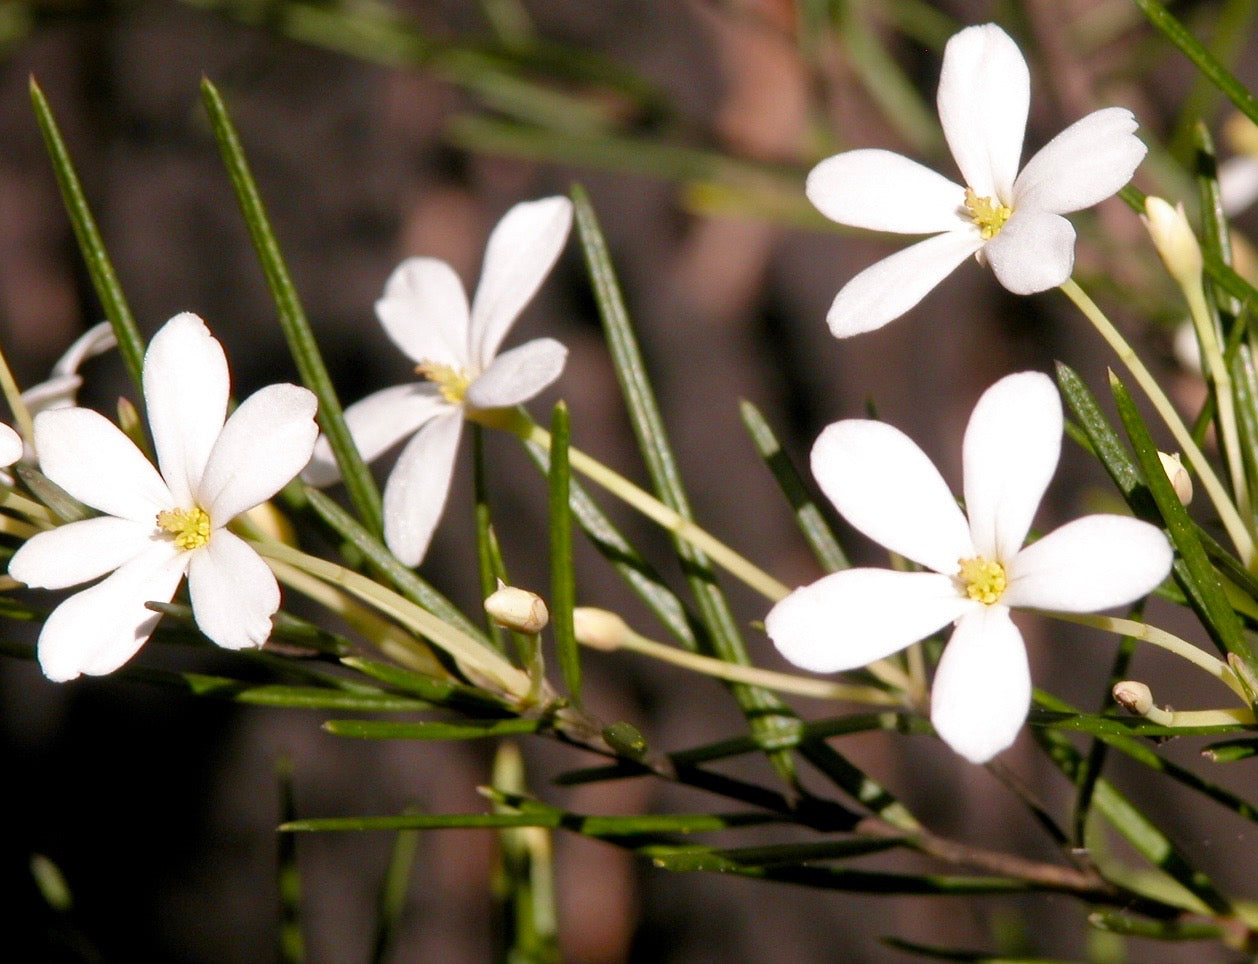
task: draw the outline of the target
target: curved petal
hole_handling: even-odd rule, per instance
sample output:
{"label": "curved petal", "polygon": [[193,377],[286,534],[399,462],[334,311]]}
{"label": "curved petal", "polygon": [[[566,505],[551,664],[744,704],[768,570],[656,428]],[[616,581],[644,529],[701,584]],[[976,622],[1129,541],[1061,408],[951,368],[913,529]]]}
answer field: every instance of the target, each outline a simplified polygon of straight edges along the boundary
{"label": "curved petal", "polygon": [[1258,200],[1258,158],[1246,155],[1231,158],[1221,163],[1218,170],[1218,183],[1224,212],[1230,216],[1238,214]]}
{"label": "curved petal", "polygon": [[376,313],[386,333],[402,352],[417,363],[428,361],[465,368],[471,361],[469,337],[469,308],[463,285],[454,270],[445,262],[435,258],[415,257],[403,261],[388,278],[383,297],[376,302]]}
{"label": "curved petal", "polygon": [[1016,180],[1013,191],[1013,206],[1063,214],[1087,208],[1113,195],[1130,180],[1148,149],[1134,134],[1138,126],[1133,114],[1124,108],[1107,108],[1089,114],[1063,130],[1031,158]]}
{"label": "curved petal", "polygon": [[1062,284],[1069,278],[1073,267],[1075,232],[1069,221],[1055,214],[1023,209],[1014,213],[998,234],[985,244],[982,254],[1002,285],[1011,292],[1022,295],[1037,293]]}
{"label": "curved petal", "polygon": [[[371,462],[438,415],[452,411],[452,406],[431,383],[418,382],[381,390],[356,402],[344,411],[344,417],[351,435],[364,461]],[[311,463],[301,475],[307,483],[317,486],[329,485],[340,479],[340,471],[325,436],[320,436],[316,443]]]}
{"label": "curved petal", "polygon": [[237,515],[268,499],[297,475],[309,462],[318,433],[314,418],[317,402],[312,391],[289,384],[277,384],[260,389],[240,405],[227,420],[211,453],[195,492],[196,502],[209,513],[213,525],[219,529]]}
{"label": "curved petal", "polygon": [[179,505],[190,505],[210,453],[224,424],[230,387],[227,361],[221,345],[197,315],[186,312],[173,317],[152,338],[144,359],[143,382],[147,413],[158,463],[163,477]]}
{"label": "curved petal", "polygon": [[525,343],[498,356],[487,370],[472,383],[466,394],[466,401],[477,408],[488,409],[514,406],[531,399],[555,381],[561,375],[567,356],[567,348],[554,339],[542,338]]}
{"label": "curved petal", "polygon": [[968,525],[945,481],[928,457],[904,433],[885,423],[863,420],[846,420],[829,425],[815,442],[811,459],[812,471],[824,493],[852,526],[887,548],[947,576],[957,572],[959,560],[974,555]]}
{"label": "curved petal", "polygon": [[160,614],[147,608],[146,602],[170,602],[177,588],[186,564],[186,554],[176,549],[172,542],[154,542],[144,554],[130,561],[104,580],[71,596],[54,609],[46,621],[38,640],[38,658],[45,676],[58,682],[72,679],[82,674],[102,675],[112,672],[128,661],[148,639],[160,618]]}
{"label": "curved petal", "polygon": [[1019,552],[1007,568],[1008,586],[1001,601],[1008,605],[1071,612],[1091,612],[1128,604],[1155,589],[1169,575],[1173,553],[1163,532],[1150,524],[1124,516],[1092,515],[1070,522]]}
{"label": "curved petal", "polygon": [[945,49],[937,95],[938,112],[948,145],[967,185],[981,197],[997,198],[1007,204],[1011,201],[1023,143],[1030,98],[1030,75],[1025,61],[1013,40],[997,25],[986,24],[967,28],[952,36]]}
{"label": "curved petal", "polygon": [[115,347],[117,343],[112,324],[106,320],[94,325],[73,342],[69,349],[56,362],[51,373],[54,377],[75,374],[84,361],[97,356]]}
{"label": "curved petal", "polygon": [[28,389],[21,394],[22,400],[32,415],[51,409],[70,407],[75,404],[76,395],[82,384],[82,377],[76,374],[68,374],[55,376]]}
{"label": "curved petal", "polygon": [[954,230],[969,219],[962,214],[965,199],[964,188],[930,169],[899,154],[880,149],[862,149],[845,152],[823,160],[808,174],[805,193],[820,213],[841,224],[875,230],[907,234],[930,234]]}
{"label": "curved petal", "polygon": [[941,738],[956,752],[975,764],[984,763],[1012,744],[1028,713],[1031,694],[1031,680],[1023,638],[1012,622],[1006,607],[998,605],[975,608],[960,619],[940,660],[933,683],[931,721]]}
{"label": "curved petal", "polygon": [[913,308],[921,299],[970,255],[976,253],[984,244],[976,227],[971,225],[921,241],[874,264],[852,278],[838,293],[827,316],[827,321],[834,336],[842,338],[878,329]]}
{"label": "curved petal", "polygon": [[860,568],[833,573],[808,586],[797,589],[775,605],[765,619],[766,632],[788,662],[812,672],[833,672],[861,667],[896,652],[947,625],[978,604],[961,596],[950,577],[929,573]]}
{"label": "curved petal", "polygon": [[423,559],[443,510],[450,487],[463,419],[459,411],[451,410],[427,422],[404,448],[386,484],[383,496],[384,530],[386,544],[396,557],[407,566],[416,567]]}
{"label": "curved petal", "polygon": [[473,366],[482,371],[488,368],[508,331],[520,313],[532,298],[555,263],[566,241],[572,223],[572,203],[565,197],[557,196],[518,204],[504,215],[489,237],[481,276],[471,309],[471,345]]}
{"label": "curved petal", "polygon": [[1061,403],[1054,383],[1040,372],[1025,372],[1007,376],[987,389],[977,403],[968,423],[963,445],[964,495],[973,543],[981,557],[1008,563],[1022,547],[1035,513],[1059,462],[1063,425]]}
{"label": "curved petal", "polygon": [[189,553],[189,594],[197,626],[207,637],[220,646],[231,649],[241,649],[260,646],[269,638],[272,628],[271,617],[280,606],[280,592],[275,577],[260,555],[245,542],[230,531],[215,531],[206,546]]}
{"label": "curved petal", "polygon": [[38,534],[25,542],[11,558],[8,574],[28,586],[46,589],[62,589],[96,579],[144,553],[157,540],[153,519],[146,524],[110,516],[104,516],[67,524]]}
{"label": "curved petal", "polygon": [[120,429],[97,412],[82,407],[41,412],[35,419],[35,441],[41,469],[46,476],[78,500],[105,513],[152,525],[157,513],[176,504],[170,491],[154,467]]}
{"label": "curved petal", "polygon": [[22,438],[16,431],[6,424],[0,422],[0,467],[5,467],[13,464],[22,458],[24,451],[24,444]]}

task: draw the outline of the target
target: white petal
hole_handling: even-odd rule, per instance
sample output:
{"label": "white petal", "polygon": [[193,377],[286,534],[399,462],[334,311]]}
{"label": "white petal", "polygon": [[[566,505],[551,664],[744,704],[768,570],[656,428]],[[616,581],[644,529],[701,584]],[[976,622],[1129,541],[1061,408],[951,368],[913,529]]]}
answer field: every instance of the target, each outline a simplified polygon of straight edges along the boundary
{"label": "white petal", "polygon": [[1173,554],[1164,533],[1152,525],[1125,516],[1093,515],[1070,522],[1019,552],[1007,569],[1009,585],[1001,601],[1008,605],[1071,612],[1091,612],[1128,604],[1155,589],[1169,574]]}
{"label": "white petal", "polygon": [[9,575],[28,586],[46,589],[62,589],[96,579],[144,553],[157,539],[157,530],[153,518],[147,524],[109,516],[102,516],[60,526],[33,536],[20,547],[9,562]]}
{"label": "white petal", "polygon": [[54,366],[51,373],[54,377],[76,374],[83,362],[115,347],[117,343],[112,326],[107,320],[96,324],[74,341]]}
{"label": "white petal", "polygon": [[258,553],[241,539],[228,530],[215,531],[206,546],[189,553],[189,594],[197,627],[212,641],[225,648],[238,649],[261,646],[271,634],[271,617],[279,608],[280,592],[274,575]]}
{"label": "white petal", "polygon": [[805,194],[823,215],[841,224],[876,230],[908,234],[930,234],[954,230],[967,219],[963,217],[964,188],[921,164],[887,150],[864,149],[845,152],[822,161],[808,174]]}
{"label": "white petal", "polygon": [[186,312],[172,318],[154,336],[145,355],[143,377],[145,401],[157,459],[162,475],[179,505],[190,505],[207,460],[224,422],[230,388],[227,362],[222,347],[197,315]]}
{"label": "white petal", "polygon": [[1134,134],[1138,125],[1131,111],[1121,108],[1106,108],[1083,117],[1056,136],[1030,159],[1014,184],[1014,206],[1063,214],[1089,207],[1113,195],[1130,180],[1148,149]]}
{"label": "white petal", "polygon": [[[364,461],[370,462],[413,433],[432,418],[452,410],[451,404],[444,399],[432,383],[417,382],[381,390],[355,403],[344,411],[344,417],[351,435]],[[340,479],[340,472],[326,437],[319,436],[311,463],[302,474],[307,483],[317,486],[329,485]]]}
{"label": "white petal", "polygon": [[404,354],[417,363],[428,361],[460,367],[467,367],[471,360],[469,338],[469,308],[462,282],[448,264],[438,258],[409,258],[396,268],[388,280],[383,297],[375,303],[376,313],[387,334]]}
{"label": "white petal", "polygon": [[961,596],[950,577],[929,573],[859,568],[831,574],[808,586],[796,590],[776,604],[765,619],[766,631],[788,662],[813,672],[832,672],[861,667],[893,653],[947,625],[978,604]]}
{"label": "white petal", "polygon": [[6,424],[0,422],[0,467],[9,466],[21,459],[24,451],[24,444],[20,435]]}
{"label": "white petal", "polygon": [[1007,376],[990,387],[980,398],[969,420],[963,444],[964,494],[973,543],[981,557],[1001,561],[1011,561],[1022,547],[1036,510],[1055,471],[1060,456],[1063,422],[1061,403],[1053,382],[1040,372],[1025,372]]}
{"label": "white petal", "polygon": [[41,469],[47,477],[80,501],[105,513],[139,522],[153,524],[157,513],[176,504],[171,493],[154,467],[119,428],[95,411],[82,408],[67,408],[40,413],[35,420],[35,441]]}
{"label": "white petal", "polygon": [[132,560],[101,582],[71,596],[53,610],[41,631],[38,644],[38,658],[45,675],[55,681],[67,681],[82,674],[101,675],[114,671],[128,661],[149,638],[161,615],[145,607],[146,602],[170,602],[184,572],[187,557],[170,542],[155,542],[146,553]]}
{"label": "white petal", "polygon": [[22,393],[21,398],[32,415],[51,409],[74,406],[77,393],[82,383],[82,378],[77,375],[64,375],[53,377],[30,388]]}
{"label": "white petal", "polygon": [[984,763],[1012,744],[1028,713],[1031,694],[1031,682],[1024,641],[1010,619],[1006,606],[997,605],[973,609],[959,621],[942,655],[933,683],[931,720],[940,737],[955,751],[973,763]]}
{"label": "white petal", "polygon": [[567,356],[567,348],[554,339],[542,338],[525,343],[498,356],[487,370],[471,384],[466,396],[467,402],[477,408],[488,409],[514,406],[532,398],[554,382],[562,372]]}
{"label": "white petal", "polygon": [[1220,163],[1218,171],[1218,180],[1223,210],[1229,215],[1235,215],[1252,205],[1258,198],[1258,159],[1250,156],[1237,156]]}
{"label": "white petal", "polygon": [[237,515],[268,499],[297,475],[309,462],[318,432],[314,419],[317,403],[314,393],[288,383],[267,386],[253,394],[231,414],[211,452],[204,473],[195,490],[196,502],[209,513],[213,525],[219,529]]}
{"label": "white petal", "polygon": [[396,557],[406,565],[414,567],[422,561],[443,510],[450,487],[463,419],[459,411],[451,410],[425,424],[403,450],[386,484],[383,496],[385,542]]}
{"label": "white petal", "polygon": [[812,449],[812,471],[825,494],[851,525],[883,546],[942,574],[956,574],[959,561],[974,554],[968,526],[945,481],[928,457],[904,433],[885,423],[863,420],[844,420],[826,427]]}
{"label": "white petal", "polygon": [[984,244],[977,229],[972,225],[921,241],[874,264],[852,278],[838,293],[827,316],[827,321],[834,335],[842,338],[878,329],[908,311],[970,255],[978,251]]}
{"label": "white petal", "polygon": [[472,356],[475,367],[482,371],[488,368],[508,331],[554,265],[566,241],[572,223],[572,203],[565,197],[558,196],[517,204],[507,212],[492,232],[488,241],[480,282],[471,308]]}
{"label": "white petal", "polygon": [[997,198],[1008,204],[1011,199],[1025,132],[1030,93],[1029,69],[1016,44],[997,25],[987,24],[964,29],[947,41],[937,95],[937,106],[945,136],[966,184],[981,197]]}
{"label": "white petal", "polygon": [[1014,213],[998,234],[984,245],[982,255],[1004,287],[1015,294],[1025,295],[1039,292],[1061,285],[1069,278],[1073,267],[1075,232],[1070,222],[1058,215],[1026,209]]}

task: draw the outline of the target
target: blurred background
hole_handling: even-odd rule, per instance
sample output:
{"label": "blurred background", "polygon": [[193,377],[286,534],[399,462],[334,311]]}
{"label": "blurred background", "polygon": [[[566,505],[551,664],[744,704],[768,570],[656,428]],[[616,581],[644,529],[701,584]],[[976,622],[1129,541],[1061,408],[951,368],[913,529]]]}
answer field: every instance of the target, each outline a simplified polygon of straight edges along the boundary
{"label": "blurred background", "polygon": [[[61,126],[131,306],[146,335],[179,310],[200,312],[227,347],[238,397],[295,372],[199,100],[203,74],[222,90],[344,402],[412,376],[374,319],[373,304],[394,264],[414,253],[447,258],[472,289],[488,231],[512,203],[585,186],[603,223],[701,524],[787,583],[803,584],[819,574],[738,416],[741,398],[758,404],[801,465],[824,424],[868,410],[907,430],[959,484],[960,434],[978,393],[1002,374],[1067,361],[1101,392],[1108,351],[1058,292],[1016,299],[971,261],[893,326],[840,344],[823,324],[840,284],[902,242],[843,233],[810,209],[801,190],[808,167],[833,151],[870,145],[902,151],[955,177],[932,106],[943,43],[960,26],[996,19],[1025,49],[1034,77],[1026,156],[1069,123],[1101,105],[1132,108],[1151,151],[1135,182],[1145,191],[1193,200],[1183,163],[1198,116],[1218,132],[1229,113],[1127,0],[956,1],[844,0],[7,0],[0,8],[0,338],[22,385],[35,383],[76,336],[100,318],[29,104],[27,78],[38,79]],[[318,728],[326,714],[238,707],[119,678],[49,684],[31,662],[0,660],[1,885],[11,895],[4,939],[44,960],[267,960],[276,954],[279,761],[289,761],[298,816],[479,811],[491,748],[338,741]],[[871,961],[897,959],[881,936],[1075,958],[1090,952],[1079,912],[1063,899],[879,900],[651,869],[611,847],[563,836],[555,840],[564,954],[573,961]],[[511,337],[557,336],[572,352],[564,378],[532,408],[540,420],[559,397],[571,405],[574,443],[638,481],[644,478],[601,336],[578,246],[574,242]],[[876,774],[941,832],[1050,860],[1053,849],[999,781],[927,742],[875,734],[845,740],[843,751]],[[1117,198],[1078,216],[1077,274],[1194,415],[1201,389],[1171,356],[1171,333],[1183,311],[1134,214]],[[388,961],[478,961],[495,954],[491,833],[456,831],[424,835],[401,929]],[[743,722],[722,688],[624,654],[586,658],[587,706],[604,720],[631,720],[657,749],[676,749],[739,732]],[[312,961],[369,960],[376,900],[392,843],[384,834],[300,837],[304,942]],[[520,585],[546,587],[544,484],[510,439],[489,438],[490,487],[508,564]],[[1023,618],[1037,683],[1085,707],[1099,707],[1115,640]],[[584,813],[701,809],[720,804],[641,780],[559,791],[546,779],[592,759],[539,742],[524,747],[534,788]],[[1158,787],[1157,811],[1206,868],[1230,884],[1250,878],[1253,829]],[[467,452],[423,574],[474,614],[478,605]],[[1254,3],[1198,2],[1170,6],[1246,80]],[[1045,530],[1085,508],[1111,505],[1099,470],[1067,445],[1067,464],[1037,522]],[[597,555],[581,557],[578,603],[618,609],[648,635],[662,635]],[[1025,735],[1000,765],[1050,807],[1069,797],[1060,775],[1042,768]],[[1140,652],[1134,667],[1162,702],[1207,705],[1170,660]],[[84,401],[108,411],[128,386],[115,356],[89,362]],[[52,912],[32,884],[31,855],[44,854],[60,868],[74,897],[70,912]],[[768,607],[731,585],[755,660],[782,667],[757,625]],[[633,540],[667,567],[667,545],[648,525],[600,499]],[[140,659],[213,671],[213,651],[170,654],[151,646]],[[1135,945],[1131,960],[1188,960],[1184,948]],[[1114,764],[1114,781],[1147,804],[1150,786]],[[1210,777],[1254,785],[1246,763]],[[856,559],[878,559],[859,537],[847,543]],[[1167,753],[1200,768],[1193,745]]]}

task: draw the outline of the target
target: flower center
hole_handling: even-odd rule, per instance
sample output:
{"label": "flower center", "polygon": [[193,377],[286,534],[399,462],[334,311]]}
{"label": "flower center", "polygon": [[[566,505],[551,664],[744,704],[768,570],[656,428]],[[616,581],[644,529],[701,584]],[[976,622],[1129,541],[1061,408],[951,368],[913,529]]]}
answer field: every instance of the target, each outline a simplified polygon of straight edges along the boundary
{"label": "flower center", "polygon": [[965,206],[974,224],[979,227],[982,240],[989,240],[1001,230],[1013,212],[1011,208],[990,197],[979,197],[972,189],[967,187],[965,193]]}
{"label": "flower center", "polygon": [[156,519],[158,527],[173,536],[176,546],[183,550],[191,550],[203,547],[211,540],[211,521],[207,512],[199,507],[195,506],[189,509],[176,509],[166,510],[158,513]]}
{"label": "flower center", "polygon": [[415,367],[416,374],[437,385],[441,395],[445,400],[454,405],[462,404],[471,379],[467,372],[454,366],[427,360]]}
{"label": "flower center", "polygon": [[980,557],[959,560],[959,577],[969,598],[987,605],[992,605],[998,601],[1007,587],[1007,576],[1003,565],[998,562]]}

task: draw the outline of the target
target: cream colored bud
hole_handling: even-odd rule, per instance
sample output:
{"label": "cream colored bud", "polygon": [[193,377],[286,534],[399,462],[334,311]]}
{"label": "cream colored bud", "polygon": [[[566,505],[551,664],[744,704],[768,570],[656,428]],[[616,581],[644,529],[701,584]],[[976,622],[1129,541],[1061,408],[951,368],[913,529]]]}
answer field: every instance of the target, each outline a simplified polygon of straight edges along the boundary
{"label": "cream colored bud", "polygon": [[607,610],[589,607],[578,607],[573,611],[574,627],[574,635],[581,644],[609,652],[616,650],[624,643],[630,631],[628,626],[620,616]]}
{"label": "cream colored bud", "polygon": [[1223,135],[1233,153],[1258,156],[1258,126],[1243,113],[1235,112],[1228,118],[1223,127]]}
{"label": "cream colored bud", "polygon": [[1193,496],[1193,485],[1191,477],[1182,464],[1180,454],[1169,454],[1159,451],[1158,456],[1164,469],[1181,504],[1186,506],[1190,503]]}
{"label": "cream colored bud", "polygon": [[1169,272],[1181,285],[1199,283],[1203,262],[1199,243],[1189,224],[1182,203],[1173,206],[1163,199],[1149,195],[1145,203],[1145,215],[1141,216],[1159,253]]}
{"label": "cream colored bud", "polygon": [[1146,684],[1131,680],[1117,682],[1113,688],[1112,693],[1114,699],[1131,713],[1142,716],[1148,714],[1153,707],[1153,697],[1150,689]]}
{"label": "cream colored bud", "polygon": [[549,622],[549,613],[546,605],[542,598],[536,594],[525,590],[500,584],[500,588],[484,600],[484,608],[494,622],[503,628],[527,634],[538,634]]}

